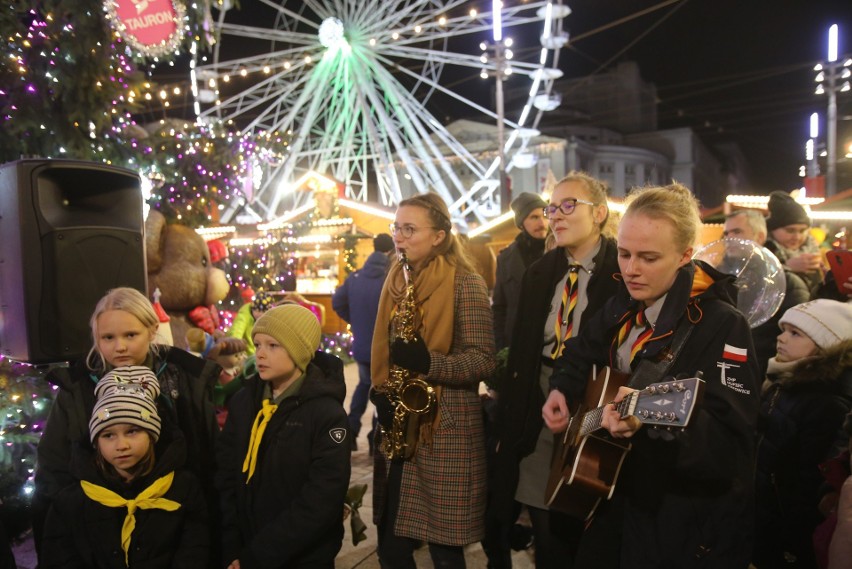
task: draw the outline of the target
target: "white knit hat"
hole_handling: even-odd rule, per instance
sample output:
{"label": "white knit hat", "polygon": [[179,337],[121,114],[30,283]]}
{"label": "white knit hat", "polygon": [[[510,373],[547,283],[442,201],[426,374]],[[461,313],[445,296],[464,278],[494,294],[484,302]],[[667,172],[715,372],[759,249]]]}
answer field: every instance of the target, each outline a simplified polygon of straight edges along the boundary
{"label": "white knit hat", "polygon": [[95,388],[96,401],[89,424],[91,441],[94,443],[99,433],[109,426],[117,424],[132,424],[145,429],[153,434],[155,441],[160,437],[161,421],[157,411],[156,400],[160,392],[159,382],[155,374],[145,366],[127,366],[116,368],[105,375],[98,383]]}
{"label": "white knit hat", "polygon": [[817,299],[797,305],[787,310],[779,321],[779,325],[787,323],[797,327],[804,332],[820,349],[827,349],[843,341],[852,339],[852,304],[826,299]]}

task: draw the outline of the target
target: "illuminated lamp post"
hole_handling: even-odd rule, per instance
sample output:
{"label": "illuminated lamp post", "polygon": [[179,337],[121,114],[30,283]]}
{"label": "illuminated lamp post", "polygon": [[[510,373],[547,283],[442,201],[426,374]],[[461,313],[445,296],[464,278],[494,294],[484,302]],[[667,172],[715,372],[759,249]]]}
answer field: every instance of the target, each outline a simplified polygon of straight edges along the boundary
{"label": "illuminated lamp post", "polygon": [[852,73],[849,68],[852,64],[852,59],[848,58],[841,65],[838,59],[838,26],[834,24],[829,28],[827,60],[826,64],[817,64],[814,69],[817,73],[816,80],[818,84],[815,94],[828,94],[827,125],[827,196],[833,196],[837,190],[836,183],[837,141],[837,109],[836,96],[838,92],[846,92],[850,90],[849,78]]}

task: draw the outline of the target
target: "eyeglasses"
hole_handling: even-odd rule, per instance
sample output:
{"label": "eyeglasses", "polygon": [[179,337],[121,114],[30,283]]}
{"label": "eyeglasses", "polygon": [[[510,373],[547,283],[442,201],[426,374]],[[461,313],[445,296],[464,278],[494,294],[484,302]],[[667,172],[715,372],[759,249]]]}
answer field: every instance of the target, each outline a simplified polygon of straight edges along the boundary
{"label": "eyeglasses", "polygon": [[412,225],[406,225],[400,226],[392,222],[389,226],[390,235],[395,236],[399,233],[406,239],[411,238],[418,230],[423,229],[434,229],[434,227],[419,228]]}
{"label": "eyeglasses", "polygon": [[597,205],[594,203],[589,201],[572,198],[564,200],[558,205],[551,204],[543,208],[545,217],[550,218],[555,214],[557,210],[561,211],[564,215],[569,215],[573,213],[578,203],[593,206]]}

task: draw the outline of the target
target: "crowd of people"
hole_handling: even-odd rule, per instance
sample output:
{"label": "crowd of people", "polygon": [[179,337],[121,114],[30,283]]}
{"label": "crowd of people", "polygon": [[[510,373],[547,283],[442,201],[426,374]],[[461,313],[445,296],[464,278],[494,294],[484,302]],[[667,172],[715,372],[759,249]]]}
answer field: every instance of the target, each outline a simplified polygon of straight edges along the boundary
{"label": "crowd of people", "polygon": [[[351,456],[369,400],[376,410],[369,440],[374,469],[372,511],[382,569],[414,568],[414,550],[425,545],[436,568],[465,568],[465,546],[481,542],[490,569],[512,567],[512,530],[528,518],[536,568],[846,568],[852,548],[852,303],[852,281],[836,283],[812,237],[807,212],[783,191],[771,194],[767,213],[737,210],[725,219],[725,235],[753,241],[776,253],[786,272],[786,299],[772,319],[755,329],[737,308],[735,277],[692,258],[701,226],[698,203],[688,188],[676,183],[631,191],[617,224],[609,213],[606,184],[582,172],[572,172],[557,183],[547,201],[532,193],[520,193],[511,204],[519,236],[499,254],[492,293],[454,228],[448,206],[435,194],[418,195],[400,202],[388,235],[378,235],[365,267],[349,276],[333,296],[333,307],[352,327],[359,380],[347,415],[342,361],[319,350],[322,326],[313,312],[289,300],[275,305],[262,293],[241,313],[238,346],[201,339],[200,356],[154,343],[159,320],[145,295],[120,287],[102,298],[91,317],[92,349],[85,360],[49,373],[58,392],[38,448],[33,522],[40,568],[186,567],[331,569],[341,547]],[[617,465],[617,483],[607,490],[577,487],[578,509],[552,503],[551,474],[567,442],[580,416],[596,441],[624,450]],[[684,429],[661,429],[647,425],[628,404],[663,380],[681,390],[683,378],[701,378],[703,387]],[[626,378],[601,407],[587,414],[585,396],[602,368]],[[495,374],[497,350],[508,349],[505,378],[484,406],[480,384]],[[249,365],[221,358],[250,350]],[[582,516],[575,513],[587,499],[592,505]]]}

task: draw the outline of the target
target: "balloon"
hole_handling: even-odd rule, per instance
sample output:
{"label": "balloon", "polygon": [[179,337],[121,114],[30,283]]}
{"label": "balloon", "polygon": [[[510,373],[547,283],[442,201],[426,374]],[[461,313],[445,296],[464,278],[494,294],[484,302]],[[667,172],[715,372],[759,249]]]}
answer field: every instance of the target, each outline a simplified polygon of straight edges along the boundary
{"label": "balloon", "polygon": [[771,318],[779,308],[784,298],[786,289],[786,279],[782,265],[776,256],[765,248],[752,241],[728,237],[707,244],[694,254],[693,258],[707,263],[721,272],[736,276],[735,286],[738,290],[737,307],[746,317],[751,328],[758,326]]}

